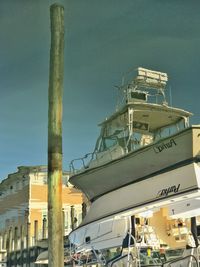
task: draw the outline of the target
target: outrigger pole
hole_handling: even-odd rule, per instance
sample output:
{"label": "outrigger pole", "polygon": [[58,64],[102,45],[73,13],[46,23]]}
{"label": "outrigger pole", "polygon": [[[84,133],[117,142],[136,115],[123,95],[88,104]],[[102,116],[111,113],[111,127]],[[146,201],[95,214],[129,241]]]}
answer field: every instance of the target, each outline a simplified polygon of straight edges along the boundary
{"label": "outrigger pole", "polygon": [[53,267],[63,267],[64,263],[63,229],[62,208],[62,103],[63,87],[64,65],[64,8],[57,4],[53,4],[50,8],[51,30],[50,68],[49,71],[49,96],[48,119],[48,256],[48,266]]}

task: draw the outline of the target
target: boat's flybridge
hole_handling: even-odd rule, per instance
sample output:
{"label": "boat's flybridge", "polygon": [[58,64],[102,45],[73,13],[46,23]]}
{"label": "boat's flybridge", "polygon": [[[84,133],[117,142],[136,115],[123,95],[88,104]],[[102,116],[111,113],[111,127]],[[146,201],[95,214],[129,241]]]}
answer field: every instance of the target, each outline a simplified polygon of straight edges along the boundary
{"label": "boat's flybridge", "polygon": [[[91,160],[86,164],[82,158],[84,168],[90,168],[99,166],[105,163],[118,158],[152,143],[172,135],[188,127],[189,125],[189,116],[192,114],[184,110],[168,106],[165,95],[166,86],[168,79],[167,73],[158,72],[139,67],[137,70],[137,76],[129,82],[119,88],[121,90],[124,96],[120,107],[115,113],[100,124],[101,130],[99,138],[97,140],[94,152],[86,155],[85,160],[90,154]],[[71,166],[74,171],[75,169],[73,160]]]}

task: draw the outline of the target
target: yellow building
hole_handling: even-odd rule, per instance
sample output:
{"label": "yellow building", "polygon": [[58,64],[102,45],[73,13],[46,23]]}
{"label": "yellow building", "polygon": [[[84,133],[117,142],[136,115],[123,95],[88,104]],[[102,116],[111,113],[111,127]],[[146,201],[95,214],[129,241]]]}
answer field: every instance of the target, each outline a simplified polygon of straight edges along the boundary
{"label": "yellow building", "polygon": [[[0,183],[0,250],[14,251],[37,245],[40,240],[46,239],[48,234],[47,197],[47,166],[21,166],[16,173],[9,174],[7,178]],[[63,172],[63,189],[62,193],[63,205],[64,235],[67,235],[71,230],[74,224],[76,220],[76,225],[80,223],[82,219],[82,206],[83,198],[82,194],[68,183],[69,176],[67,172]],[[74,221],[70,218],[75,218]]]}

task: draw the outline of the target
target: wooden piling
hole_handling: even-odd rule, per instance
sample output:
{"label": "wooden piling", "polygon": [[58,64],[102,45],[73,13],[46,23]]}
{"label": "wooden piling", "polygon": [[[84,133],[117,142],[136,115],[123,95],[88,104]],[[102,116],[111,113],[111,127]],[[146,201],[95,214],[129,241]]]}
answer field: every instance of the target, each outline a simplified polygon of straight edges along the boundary
{"label": "wooden piling", "polygon": [[57,4],[55,4],[50,7],[51,29],[51,40],[50,59],[49,82],[49,96],[48,119],[48,251],[49,259],[48,263],[49,267],[63,267],[64,265],[63,231],[62,206],[62,100],[64,68],[64,8]]}

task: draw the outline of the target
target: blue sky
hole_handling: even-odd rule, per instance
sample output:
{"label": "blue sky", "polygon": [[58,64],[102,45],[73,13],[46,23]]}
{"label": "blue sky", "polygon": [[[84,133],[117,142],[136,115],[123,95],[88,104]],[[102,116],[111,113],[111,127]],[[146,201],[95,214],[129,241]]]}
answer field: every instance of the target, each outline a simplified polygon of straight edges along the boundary
{"label": "blue sky", "polygon": [[[140,66],[165,72],[169,74],[173,105],[189,110],[195,114],[190,122],[197,124],[200,120],[199,102],[200,96],[199,82],[200,72],[200,0],[123,0],[65,0],[56,2],[63,4],[65,11],[65,69],[63,107],[63,168],[67,171],[70,160],[92,151],[99,131],[97,124],[114,110],[116,102],[116,93],[115,85],[120,85],[123,73],[131,69]],[[47,127],[49,60],[50,38],[50,30],[49,7],[55,1],[41,0],[0,0],[0,7],[0,100],[0,147],[1,151],[0,166],[0,180],[4,178],[10,173],[15,172],[18,166],[25,165],[41,165],[47,163]]]}

